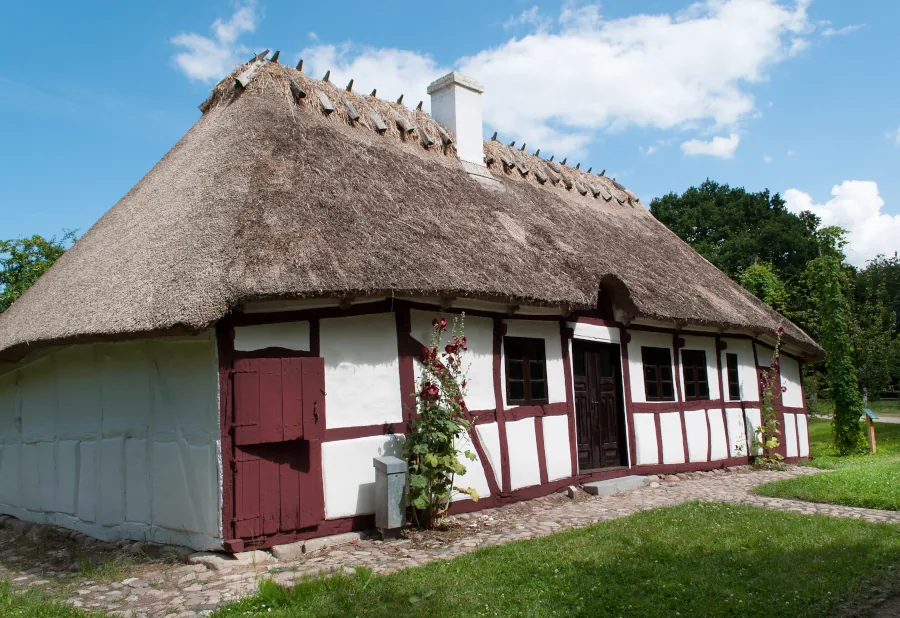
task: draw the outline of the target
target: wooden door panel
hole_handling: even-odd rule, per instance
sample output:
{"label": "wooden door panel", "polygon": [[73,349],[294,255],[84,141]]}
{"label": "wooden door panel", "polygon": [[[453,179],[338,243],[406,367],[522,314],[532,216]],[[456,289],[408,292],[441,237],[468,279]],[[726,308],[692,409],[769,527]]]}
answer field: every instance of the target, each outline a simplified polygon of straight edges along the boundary
{"label": "wooden door panel", "polygon": [[623,453],[622,446],[622,418],[624,413],[621,398],[622,381],[619,362],[620,347],[614,346],[583,344],[576,343],[574,354],[583,354],[583,362],[579,359],[585,375],[575,379],[575,394],[579,466],[582,470],[621,465]]}
{"label": "wooden door panel", "polygon": [[282,362],[282,417],[283,441],[295,440],[303,437],[302,370],[303,362],[308,359],[294,358],[284,358]]}

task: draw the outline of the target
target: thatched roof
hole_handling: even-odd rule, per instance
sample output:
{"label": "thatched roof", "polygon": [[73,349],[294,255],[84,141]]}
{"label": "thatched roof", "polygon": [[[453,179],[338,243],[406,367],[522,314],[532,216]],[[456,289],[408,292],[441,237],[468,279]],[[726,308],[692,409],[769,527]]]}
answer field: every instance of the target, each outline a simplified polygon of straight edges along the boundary
{"label": "thatched roof", "polygon": [[[491,140],[484,144],[490,172],[498,181],[494,190],[473,180],[442,137],[440,127],[423,112],[352,93],[271,62],[263,66],[245,90],[234,84],[243,67],[217,85],[202,117],[171,151],[39,280],[36,285],[0,317],[0,352],[15,358],[38,344],[207,328],[245,301],[264,299],[387,294],[465,296],[577,308],[595,307],[601,284],[636,316],[770,332],[784,319],[724,275],[656,220],[635,196],[610,179],[553,163]],[[788,338],[813,358],[821,355],[819,347],[797,327],[787,322]],[[387,131],[377,132],[372,109],[383,119]],[[326,114],[319,91],[327,95],[335,111]],[[351,103],[361,118],[355,122],[344,100]],[[296,99],[296,86],[308,96]]]}

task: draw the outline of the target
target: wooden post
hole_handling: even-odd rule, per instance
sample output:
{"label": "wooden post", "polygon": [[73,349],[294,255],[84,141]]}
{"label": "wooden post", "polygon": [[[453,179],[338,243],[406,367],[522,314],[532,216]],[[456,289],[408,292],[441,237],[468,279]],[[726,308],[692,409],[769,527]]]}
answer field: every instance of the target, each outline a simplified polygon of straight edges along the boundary
{"label": "wooden post", "polygon": [[875,431],[873,419],[870,416],[866,415],[867,428],[869,449],[872,454],[877,453],[877,448]]}

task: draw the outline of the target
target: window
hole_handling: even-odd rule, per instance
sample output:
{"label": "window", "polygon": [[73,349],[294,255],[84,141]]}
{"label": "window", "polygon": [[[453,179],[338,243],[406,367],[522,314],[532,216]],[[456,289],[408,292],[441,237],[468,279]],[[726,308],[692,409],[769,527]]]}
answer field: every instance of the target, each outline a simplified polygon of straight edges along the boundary
{"label": "window", "polygon": [[544,339],[504,337],[504,346],[506,365],[507,403],[513,405],[527,405],[548,404],[548,399],[545,347]]}
{"label": "window", "polygon": [[741,400],[738,366],[738,355],[733,353],[727,353],[726,356],[727,376],[728,384],[729,400]]}
{"label": "window", "polygon": [[641,347],[644,372],[645,393],[647,401],[674,401],[674,395],[672,365],[671,354],[669,348]]}
{"label": "window", "polygon": [[709,394],[706,359],[705,352],[701,350],[682,350],[682,361],[684,384],[685,400],[696,400],[709,399]]}

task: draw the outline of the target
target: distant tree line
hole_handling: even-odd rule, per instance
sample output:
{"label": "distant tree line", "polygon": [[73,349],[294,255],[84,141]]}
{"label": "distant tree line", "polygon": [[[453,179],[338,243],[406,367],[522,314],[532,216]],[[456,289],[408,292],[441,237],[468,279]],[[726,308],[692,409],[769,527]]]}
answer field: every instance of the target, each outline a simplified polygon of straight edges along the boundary
{"label": "distant tree line", "polygon": [[39,235],[23,238],[7,240],[0,240],[0,313],[6,311],[12,303],[28,290],[72,244],[76,237],[76,232],[66,230],[60,238],[55,237],[47,239]]}
{"label": "distant tree line", "polygon": [[[839,228],[822,227],[820,219],[810,212],[795,214],[787,210],[783,198],[766,190],[755,193],[708,180],[699,187],[692,187],[680,195],[672,193],[653,200],[650,208],[653,215],[691,245],[703,256],[751,292],[791,320],[820,342],[825,335],[823,325],[828,324],[821,301],[819,259],[829,257],[835,261],[849,341],[850,356],[860,391],[874,399],[886,391],[896,391],[900,385],[900,257],[880,255],[861,269],[847,263],[843,253],[846,231]],[[829,396],[824,365],[805,369],[805,386],[809,397]]]}

